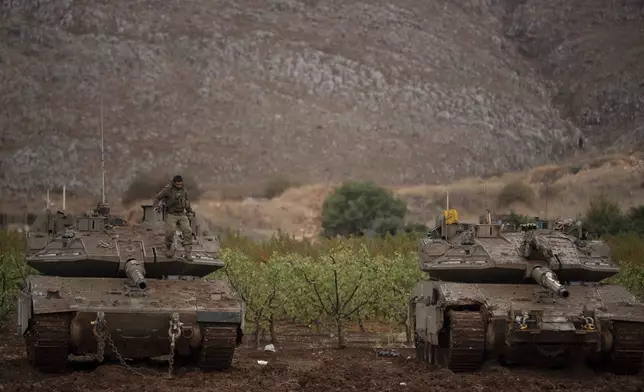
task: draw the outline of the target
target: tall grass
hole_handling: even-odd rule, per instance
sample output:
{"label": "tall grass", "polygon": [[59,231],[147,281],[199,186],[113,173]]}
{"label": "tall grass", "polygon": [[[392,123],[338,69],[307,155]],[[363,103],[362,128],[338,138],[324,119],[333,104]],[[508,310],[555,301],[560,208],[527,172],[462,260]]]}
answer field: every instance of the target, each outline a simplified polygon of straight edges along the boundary
{"label": "tall grass", "polygon": [[624,285],[628,290],[639,298],[644,300],[644,242],[640,236],[634,233],[622,233],[605,238],[610,247],[613,259],[620,267],[620,272],[614,277],[608,280],[609,282]]}
{"label": "tall grass", "polygon": [[8,314],[15,309],[16,300],[21,288],[26,271],[26,266],[24,260],[24,251],[25,239],[24,234],[5,230],[0,230],[0,330],[4,327],[6,319]]}

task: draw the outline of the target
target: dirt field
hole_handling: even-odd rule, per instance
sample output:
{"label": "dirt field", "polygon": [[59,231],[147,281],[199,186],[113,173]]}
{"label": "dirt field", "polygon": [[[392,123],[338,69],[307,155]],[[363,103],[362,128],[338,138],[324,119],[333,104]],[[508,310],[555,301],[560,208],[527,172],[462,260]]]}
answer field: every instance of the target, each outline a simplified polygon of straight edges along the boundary
{"label": "dirt field", "polygon": [[[566,370],[508,369],[492,363],[486,366],[481,373],[468,375],[456,374],[449,371],[431,368],[417,363],[413,356],[413,350],[402,346],[385,348],[377,342],[383,338],[369,334],[352,333],[347,335],[351,342],[350,348],[341,350],[334,348],[329,337],[323,339],[298,331],[282,332],[276,353],[268,353],[246,346],[238,349],[233,367],[230,371],[204,374],[194,368],[178,367],[173,378],[167,378],[167,362],[131,365],[135,372],[117,364],[108,364],[91,369],[86,366],[75,365],[68,373],[59,375],[45,375],[32,370],[27,364],[22,344],[15,334],[12,324],[4,330],[0,340],[0,391],[37,391],[58,392],[87,391],[192,391],[308,391],[312,392],[351,391],[448,391],[453,392],[514,391],[518,392],[539,391],[610,391],[631,392],[644,390],[643,376],[617,376],[592,372],[588,368],[578,367]],[[379,350],[395,351],[401,355],[397,357],[377,356]],[[259,365],[257,360],[266,360],[268,365]]]}

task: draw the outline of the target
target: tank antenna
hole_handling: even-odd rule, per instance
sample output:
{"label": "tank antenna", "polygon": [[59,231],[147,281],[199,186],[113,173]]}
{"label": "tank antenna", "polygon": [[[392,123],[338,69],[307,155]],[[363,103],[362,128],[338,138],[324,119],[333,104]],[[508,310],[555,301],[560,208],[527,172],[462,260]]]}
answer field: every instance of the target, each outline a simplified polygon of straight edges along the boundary
{"label": "tank antenna", "polygon": [[549,183],[550,182],[546,181],[545,186],[545,218],[547,221],[548,217],[548,207],[549,189]]}
{"label": "tank antenna", "polygon": [[449,192],[447,189],[446,194],[446,210],[449,210]]}
{"label": "tank antenna", "polygon": [[103,117],[103,97],[101,92],[100,101],[100,121],[101,143],[101,163],[102,181],[102,185],[101,189],[102,193],[102,204],[105,204],[106,200],[105,195],[105,170],[104,147],[104,140]]}

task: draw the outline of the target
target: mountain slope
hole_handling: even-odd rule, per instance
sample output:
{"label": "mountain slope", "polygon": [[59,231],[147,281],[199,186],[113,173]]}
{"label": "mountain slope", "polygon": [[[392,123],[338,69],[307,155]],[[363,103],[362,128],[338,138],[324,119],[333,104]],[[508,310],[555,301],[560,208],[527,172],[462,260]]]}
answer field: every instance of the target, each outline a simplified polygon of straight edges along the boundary
{"label": "mountain slope", "polygon": [[53,184],[99,192],[99,109],[103,95],[110,192],[118,196],[138,170],[160,169],[193,174],[209,185],[259,180],[277,174],[312,183],[350,178],[372,179],[391,184],[424,183],[501,170],[518,169],[558,159],[577,146],[579,131],[558,113],[544,84],[504,35],[502,17],[494,10],[470,1],[467,7],[449,2],[363,0],[353,2],[302,0],[205,0],[152,2],[143,0],[75,1],[41,1],[33,2],[3,2],[0,41],[0,82],[4,91],[0,107],[0,181],[5,192],[26,193]]}
{"label": "mountain slope", "polygon": [[505,36],[513,40],[519,51],[542,75],[553,98],[554,105],[559,108],[563,116],[569,119],[582,130],[586,138],[601,149],[619,150],[642,142],[644,131],[644,0],[625,0],[615,1],[593,0],[499,0],[493,8],[501,23]]}

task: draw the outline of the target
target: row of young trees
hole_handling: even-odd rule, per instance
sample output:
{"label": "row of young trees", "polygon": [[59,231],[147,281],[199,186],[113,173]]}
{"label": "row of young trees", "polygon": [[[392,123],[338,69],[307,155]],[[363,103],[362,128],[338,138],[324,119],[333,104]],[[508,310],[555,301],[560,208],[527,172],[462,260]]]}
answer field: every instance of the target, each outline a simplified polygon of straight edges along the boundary
{"label": "row of young trees", "polygon": [[[231,247],[222,254],[228,266],[219,273],[247,302],[248,322],[254,325],[255,339],[259,345],[260,331],[264,328],[270,330],[273,342],[275,338],[274,322],[280,320],[309,324],[313,320],[325,319],[335,324],[340,347],[344,345],[343,326],[348,322],[360,322],[365,318],[405,328],[408,340],[411,332],[406,324],[408,299],[414,284],[423,276],[418,267],[416,248],[419,233],[403,233],[393,237],[386,235],[392,227],[377,226],[380,236],[373,238],[340,238],[319,240],[323,243],[314,245],[309,241],[295,241],[281,235],[254,248],[248,243],[225,243]],[[609,281],[623,285],[640,297],[644,296],[644,243],[641,237],[644,232],[644,207],[636,207],[624,212],[616,203],[604,197],[599,197],[592,200],[583,218],[584,226],[592,237],[604,239],[610,245],[614,261],[620,265],[622,271]],[[391,204],[390,211],[398,212],[399,204],[388,193],[375,189],[371,183],[348,185],[341,188],[326,201],[323,217],[328,229],[336,235],[364,235],[366,230],[373,228],[372,221],[382,222],[384,218],[372,210],[373,205]],[[517,220],[530,220],[527,216],[513,214]]]}
{"label": "row of young trees", "polygon": [[403,253],[395,252],[391,255],[376,254],[364,244],[346,243],[332,247],[318,257],[314,257],[297,253],[283,253],[273,252],[266,261],[257,260],[238,250],[224,249],[221,256],[227,264],[224,269],[215,273],[211,277],[226,279],[246,304],[247,322],[253,326],[254,339],[259,346],[261,330],[268,329],[271,333],[271,341],[276,342],[275,323],[282,320],[303,325],[323,321],[331,322],[337,330],[338,346],[345,346],[344,329],[347,322],[361,322],[368,319],[405,329],[409,342],[411,333],[407,320],[408,297],[414,285],[421,277],[415,253]]}

